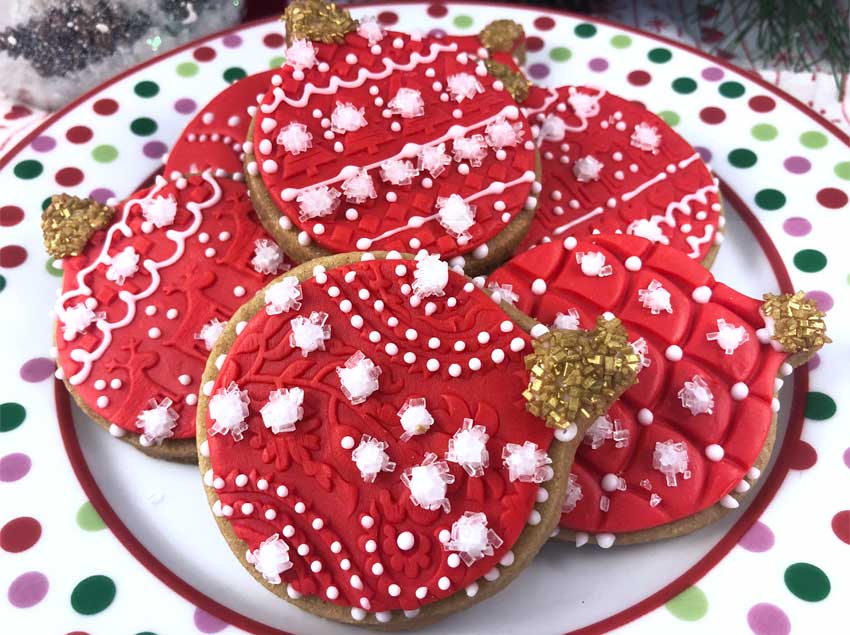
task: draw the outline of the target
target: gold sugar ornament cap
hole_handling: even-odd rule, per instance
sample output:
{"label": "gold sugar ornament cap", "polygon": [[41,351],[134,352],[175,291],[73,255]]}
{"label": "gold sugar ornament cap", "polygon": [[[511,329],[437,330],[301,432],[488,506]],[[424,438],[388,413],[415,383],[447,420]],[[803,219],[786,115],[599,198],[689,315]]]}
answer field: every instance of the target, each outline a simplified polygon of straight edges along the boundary
{"label": "gold sugar ornament cap", "polygon": [[761,310],[771,332],[771,337],[786,353],[811,355],[831,341],[826,334],[825,313],[819,310],[814,300],[806,298],[804,292],[800,291],[793,294],[765,294]]}
{"label": "gold sugar ornament cap", "polygon": [[525,34],[522,25],[512,20],[502,19],[490,23],[479,33],[479,39],[484,48],[491,52],[512,52],[525,40]]}
{"label": "gold sugar ornament cap", "polygon": [[528,411],[544,420],[547,426],[562,429],[575,425],[585,428],[607,411],[626,389],[635,383],[641,360],[629,342],[626,330],[618,319],[599,316],[594,330],[551,330],[533,341],[534,352],[525,357],[526,368],[531,372],[528,387],[523,393]]}
{"label": "gold sugar ornament cap", "polygon": [[58,194],[51,197],[51,202],[42,214],[41,224],[45,248],[50,255],[57,258],[79,255],[94,233],[107,227],[112,220],[115,210],[90,198],[81,198],[65,194]]}
{"label": "gold sugar ornament cap", "polygon": [[305,40],[326,43],[342,43],[347,34],[356,30],[358,25],[347,10],[338,7],[336,3],[319,0],[294,0],[286,8],[282,18],[285,24],[287,43],[291,45],[294,40]]}
{"label": "gold sugar ornament cap", "polygon": [[517,103],[523,103],[528,96],[531,83],[522,72],[514,70],[510,66],[487,58],[484,63],[489,74],[502,82],[506,91],[512,96]]}

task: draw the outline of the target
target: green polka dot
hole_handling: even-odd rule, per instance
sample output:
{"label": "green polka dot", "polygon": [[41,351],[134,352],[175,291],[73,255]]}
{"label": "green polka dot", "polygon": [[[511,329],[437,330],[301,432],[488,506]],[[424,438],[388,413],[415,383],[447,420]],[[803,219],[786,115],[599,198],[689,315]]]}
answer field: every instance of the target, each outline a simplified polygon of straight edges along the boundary
{"label": "green polka dot", "polygon": [[651,62],[659,64],[666,63],[670,61],[672,57],[672,53],[668,48],[658,47],[660,48],[655,48],[649,51],[647,55],[648,58]]}
{"label": "green polka dot", "polygon": [[749,149],[742,148],[738,148],[731,151],[728,156],[729,163],[736,168],[749,168],[756,164],[757,160],[757,155]]}
{"label": "green polka dot", "polygon": [[623,49],[627,48],[632,45],[632,40],[629,36],[625,35],[617,35],[611,38],[610,43],[613,47],[619,49]]}
{"label": "green polka dot", "polygon": [[820,251],[812,249],[805,249],[797,252],[793,259],[794,265],[802,271],[811,273],[820,271],[825,268],[827,261],[826,256]]}
{"label": "green polka dot", "polygon": [[831,586],[828,576],[818,567],[808,563],[800,562],[789,566],[785,571],[784,580],[787,588],[796,596],[804,601],[813,602],[821,601],[829,595]]}
{"label": "green polka dot", "polygon": [[183,62],[176,67],[176,71],[180,76],[185,77],[191,77],[197,75],[199,71],[198,65],[193,62]]}
{"label": "green polka dot", "polygon": [[837,163],[834,169],[834,172],[839,178],[850,181],[850,161]]}
{"label": "green polka dot", "polygon": [[825,147],[828,141],[826,135],[818,131],[808,131],[801,134],[799,139],[801,144],[806,147],[812,149],[819,149]]}
{"label": "green polka dot", "polygon": [[150,631],[146,631],[142,632],[136,633],[136,635],[157,635],[157,634]]}
{"label": "green polka dot", "polygon": [[563,47],[556,47],[550,50],[550,57],[553,61],[562,62],[569,60],[572,54],[569,48]]}
{"label": "green polka dot", "polygon": [[680,123],[680,116],[676,113],[672,111],[665,110],[657,113],[659,117],[663,119],[669,126],[674,127]]}
{"label": "green polka dot", "polygon": [[672,83],[672,87],[675,92],[682,94],[690,94],[697,90],[697,83],[693,79],[686,77],[681,77],[676,79]]}
{"label": "green polka dot", "polygon": [[96,162],[107,163],[114,161],[119,155],[117,148],[111,145],[99,145],[92,150],[92,156]]}
{"label": "green polka dot", "polygon": [[467,15],[459,15],[454,18],[453,23],[456,27],[465,29],[471,27],[474,21],[473,18]]}
{"label": "green polka dot", "polygon": [[239,67],[232,67],[225,70],[223,74],[225,81],[231,84],[239,80],[244,78],[247,74],[245,70]]}
{"label": "green polka dot", "polygon": [[15,429],[22,424],[26,417],[26,410],[22,405],[14,402],[7,402],[0,404],[0,432],[7,432]]}
{"label": "green polka dot", "polygon": [[58,268],[54,264],[56,259],[51,257],[46,261],[45,268],[47,272],[51,275],[58,277],[63,277],[63,270]]}
{"label": "green polka dot", "polygon": [[588,23],[583,23],[576,26],[574,30],[575,35],[581,38],[591,38],[597,33],[597,29],[595,25]]}
{"label": "green polka dot", "polygon": [[274,56],[269,62],[269,69],[275,69],[280,68],[286,62],[285,58],[281,56]]}
{"label": "green polka dot", "polygon": [[76,612],[85,615],[93,615],[101,612],[110,606],[116,596],[116,586],[112,579],[103,575],[95,575],[84,579],[76,585],[71,595],[71,605]]}
{"label": "green polka dot", "polygon": [[4,276],[0,275],[0,292],[1,292],[5,289],[6,285],[6,280]]}
{"label": "green polka dot", "polygon": [[43,170],[43,166],[38,160],[25,160],[16,164],[13,171],[18,178],[30,180],[36,178],[42,174]]}
{"label": "green polka dot", "polygon": [[130,128],[133,133],[139,136],[149,136],[156,132],[158,126],[154,120],[146,117],[140,117],[131,122]]}
{"label": "green polka dot", "polygon": [[814,420],[820,421],[829,419],[836,413],[837,407],[835,401],[827,394],[820,392],[812,391],[807,394],[805,413],[805,417]]}
{"label": "green polka dot", "polygon": [[745,88],[741,83],[734,81],[728,81],[720,84],[718,90],[721,95],[727,98],[737,98],[741,96],[745,93]]}
{"label": "green polka dot", "polygon": [[770,124],[764,123],[760,123],[752,127],[751,133],[754,138],[761,141],[769,141],[775,139],[778,135],[778,131],[776,127]]}
{"label": "green polka dot", "polygon": [[52,202],[52,196],[49,196],[43,200],[41,206],[43,211],[47,209]]}
{"label": "green polka dot", "polygon": [[105,528],[105,524],[97,512],[88,500],[79,509],[76,516],[76,522],[79,527],[85,531],[93,532],[101,530]]}
{"label": "green polka dot", "polygon": [[755,198],[756,204],[762,209],[770,211],[778,210],[784,206],[786,202],[786,198],[784,194],[778,190],[770,188],[765,188],[756,193]]}
{"label": "green polka dot", "polygon": [[143,98],[150,98],[156,96],[159,92],[160,89],[157,83],[148,80],[139,82],[135,85],[134,90],[135,94]]}
{"label": "green polka dot", "polygon": [[708,610],[708,601],[704,592],[695,586],[687,589],[666,603],[665,606],[670,613],[681,620],[688,621],[696,621],[705,616]]}

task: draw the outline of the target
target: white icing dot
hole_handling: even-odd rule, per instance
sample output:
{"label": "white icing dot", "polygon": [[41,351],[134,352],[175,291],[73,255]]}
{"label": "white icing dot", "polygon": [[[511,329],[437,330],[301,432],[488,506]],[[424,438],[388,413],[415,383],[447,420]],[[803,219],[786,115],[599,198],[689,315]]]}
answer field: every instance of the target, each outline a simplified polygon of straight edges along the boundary
{"label": "white icing dot", "polygon": [[415,541],[414,535],[409,531],[402,531],[397,537],[397,545],[399,549],[403,551],[407,551],[413,548]]}
{"label": "white icing dot", "polygon": [[518,352],[522,351],[525,347],[525,340],[520,337],[516,337],[511,340],[510,345],[510,349],[514,352]]}
{"label": "white icing dot", "polygon": [[532,293],[536,295],[541,295],[546,292],[547,288],[546,282],[540,278],[536,278],[532,284],[531,289]]}
{"label": "white icing dot", "polygon": [[383,565],[380,563],[374,563],[371,568],[371,571],[373,575],[378,576],[382,575],[384,571]]}
{"label": "white icing dot", "polygon": [[366,552],[369,553],[373,553],[376,551],[377,547],[376,541],[372,539],[371,539],[366,542],[364,547]]}
{"label": "white icing dot", "polygon": [[349,436],[344,436],[340,442],[342,448],[348,450],[352,449],[355,444],[353,437]]}
{"label": "white icing dot", "polygon": [[148,336],[152,339],[158,339],[161,335],[161,330],[158,328],[154,327],[148,330]]}
{"label": "white icing dot", "polygon": [[493,362],[498,364],[504,361],[505,357],[505,353],[502,349],[496,348],[491,353],[491,358]]}
{"label": "white icing dot", "polygon": [[677,362],[681,360],[683,356],[683,352],[681,348],[677,345],[669,345],[665,351],[665,356],[668,360],[673,362]]}
{"label": "white icing dot", "polygon": [[323,520],[320,518],[315,518],[312,522],[311,526],[315,530],[320,530],[323,528],[324,524]]}
{"label": "white icing dot", "polygon": [[654,417],[653,412],[646,408],[641,408],[638,413],[638,420],[640,424],[645,425],[649,425],[653,423]]}
{"label": "white icing dot", "polygon": [[412,341],[416,340],[418,336],[418,332],[414,329],[412,328],[408,328],[405,332],[405,336],[407,340]]}
{"label": "white icing dot", "polygon": [[749,388],[745,383],[741,382],[736,382],[731,388],[730,392],[733,400],[740,401],[746,398],[749,394]]}
{"label": "white icing dot", "polygon": [[368,529],[372,528],[374,525],[374,519],[368,515],[364,515],[361,519],[360,523],[363,528]]}
{"label": "white icing dot", "polygon": [[431,372],[435,372],[440,369],[440,364],[438,360],[434,358],[430,358],[426,363],[426,368]]}
{"label": "white icing dot", "polygon": [[501,332],[505,333],[509,333],[513,330],[514,326],[512,322],[508,320],[504,320],[506,321],[501,322],[500,327]]}
{"label": "white icing dot", "polygon": [[694,289],[692,293],[692,299],[696,302],[700,304],[704,304],[709,302],[712,294],[712,290],[706,286],[699,286]]}
{"label": "white icing dot", "polygon": [[460,377],[462,370],[460,365],[456,363],[449,364],[448,372],[451,377]]}
{"label": "white icing dot", "polygon": [[603,476],[601,480],[601,487],[604,491],[611,492],[616,491],[619,482],[619,478],[616,474],[608,473]]}
{"label": "white icing dot", "polygon": [[444,591],[449,589],[451,585],[450,578],[443,576],[439,578],[437,585],[439,589],[444,590]]}
{"label": "white icing dot", "polygon": [[96,403],[99,408],[105,408],[109,406],[110,401],[108,397],[104,395],[102,395],[97,398]]}
{"label": "white icing dot", "polygon": [[636,256],[629,256],[625,261],[625,266],[628,271],[636,272],[640,270],[642,266],[642,262],[640,258]]}
{"label": "white icing dot", "polygon": [[712,461],[717,462],[723,459],[725,453],[724,448],[717,444],[710,444],[705,449],[705,453],[707,458]]}
{"label": "white icing dot", "polygon": [[173,308],[170,308],[166,313],[166,315],[167,319],[171,320],[176,319],[179,313],[177,309]]}
{"label": "white icing dot", "polygon": [[102,379],[99,379],[94,382],[94,388],[97,390],[103,390],[105,389],[107,385],[106,381]]}

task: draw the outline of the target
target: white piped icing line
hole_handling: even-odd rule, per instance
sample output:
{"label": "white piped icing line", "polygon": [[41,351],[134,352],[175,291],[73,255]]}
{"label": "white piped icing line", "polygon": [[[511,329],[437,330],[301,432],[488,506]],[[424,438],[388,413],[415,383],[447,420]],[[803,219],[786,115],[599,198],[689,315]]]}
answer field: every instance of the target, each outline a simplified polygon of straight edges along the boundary
{"label": "white piped icing line", "polygon": [[353,405],[357,405],[366,401],[367,398],[379,388],[379,377],[381,373],[381,368],[377,366],[359,350],[346,361],[344,366],[336,369],[340,382],[341,390]]}
{"label": "white piped icing line", "polygon": [[259,410],[265,427],[269,429],[275,434],[295,431],[296,423],[303,418],[304,390],[298,387],[278,389],[270,392],[267,403]]}
{"label": "white piped icing line", "polygon": [[245,556],[247,561],[252,564],[268,583],[276,585],[281,583],[280,575],[294,566],[289,557],[289,546],[284,539],[280,538],[279,534],[274,534],[261,543],[257,550],[247,550]]}
{"label": "white piped icing line", "polygon": [[247,392],[240,389],[236,382],[231,382],[227,388],[221,388],[211,397],[208,407],[209,419],[214,422],[210,429],[210,435],[220,434],[225,435],[230,433],[235,441],[242,441],[243,433],[248,427],[246,419],[249,413],[250,399]]}
{"label": "white piped icing line", "polygon": [[499,548],[503,542],[493,529],[488,527],[488,519],[484,513],[467,511],[452,524],[449,540],[443,544],[445,550],[458,553],[461,561],[468,566],[483,558],[494,554],[494,550]]}
{"label": "white piped icing line", "polygon": [[172,407],[173,401],[167,397],[158,402],[154,399],[150,400],[148,409],[141,411],[138,415],[136,426],[142,431],[140,435],[140,443],[145,446],[160,445],[164,440],[173,436],[173,429],[177,426],[178,414]]}
{"label": "white piped icing line", "polygon": [[385,442],[375,439],[369,435],[364,434],[361,438],[360,444],[352,451],[351,458],[360,472],[362,479],[366,482],[373,483],[380,472],[390,472],[394,471],[396,467],[396,463],[391,461],[386,451],[389,445]]}
{"label": "white piped icing line", "polygon": [[450,502],[446,497],[447,485],[454,482],[454,478],[446,461],[440,461],[436,454],[428,453],[420,465],[409,468],[403,472],[401,479],[410,491],[410,499],[413,504],[428,510],[442,509],[447,513],[451,510]]}
{"label": "white piped icing line", "polygon": [[489,437],[484,426],[474,424],[473,419],[465,418],[462,425],[448,442],[448,450],[445,457],[447,461],[457,463],[472,477],[478,477],[483,476],[485,468],[489,466],[489,453],[486,447]]}

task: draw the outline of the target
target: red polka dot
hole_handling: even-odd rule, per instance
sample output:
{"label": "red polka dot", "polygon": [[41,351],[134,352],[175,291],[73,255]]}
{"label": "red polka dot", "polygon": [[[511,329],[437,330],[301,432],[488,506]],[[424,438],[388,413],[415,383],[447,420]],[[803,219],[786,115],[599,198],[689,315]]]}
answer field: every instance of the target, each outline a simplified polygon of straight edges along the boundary
{"label": "red polka dot", "polygon": [[803,470],[809,469],[814,466],[817,461],[817,453],[814,447],[802,440],[797,440],[788,448],[787,455],[790,469]]}
{"label": "red polka dot", "polygon": [[718,124],[724,121],[726,117],[724,110],[718,107],[710,106],[702,109],[700,112],[700,116],[701,120],[708,124],[715,125],[713,124]]}
{"label": "red polka dot", "polygon": [[24,217],[24,211],[19,207],[11,205],[0,207],[0,226],[8,227],[16,225],[22,221]]}
{"label": "red polka dot", "polygon": [[69,167],[58,170],[55,176],[55,179],[58,184],[65,187],[70,187],[75,186],[82,182],[84,178],[83,172],[77,168]]}
{"label": "red polka dot", "polygon": [[67,633],[67,635],[89,635],[89,633],[81,631],[75,631]]}
{"label": "red polka dot", "polygon": [[384,25],[393,25],[397,23],[399,18],[395,12],[391,11],[383,11],[378,14],[377,18],[380,23]]}
{"label": "red polka dot", "polygon": [[545,45],[543,39],[537,36],[529,36],[524,41],[526,50],[530,52],[535,52],[539,51],[543,49]]}
{"label": "red polka dot", "polygon": [[710,44],[716,43],[720,41],[724,38],[724,33],[717,29],[710,27],[703,27],[701,30],[701,38],[703,42]]}
{"label": "red polka dot", "polygon": [[848,194],[840,189],[830,187],[821,189],[816,196],[818,202],[823,206],[830,209],[839,209],[847,205],[848,201]]}
{"label": "red polka dot", "polygon": [[114,114],[119,108],[119,104],[115,100],[106,98],[108,99],[100,99],[93,104],[93,108],[94,112],[100,115],[106,116]]}
{"label": "red polka dot", "polygon": [[213,60],[216,56],[216,51],[212,48],[207,46],[203,46],[198,48],[193,52],[193,56],[197,61],[202,62],[207,62]]}
{"label": "red polka dot", "polygon": [[764,113],[772,111],[775,108],[776,104],[773,98],[765,95],[759,95],[751,97],[748,103],[750,108],[755,112]]}
{"label": "red polka dot", "polygon": [[79,144],[88,142],[93,136],[93,132],[88,126],[75,126],[66,131],[66,139],[72,143]]}
{"label": "red polka dot", "polygon": [[442,4],[432,4],[428,6],[427,12],[429,16],[437,18],[443,17],[449,12],[446,6]]}
{"label": "red polka dot", "polygon": [[285,40],[282,34],[276,33],[270,33],[264,36],[263,41],[264,45],[269,48],[279,48],[285,44]]}
{"label": "red polka dot", "polygon": [[19,266],[25,262],[27,258],[27,252],[24,247],[16,245],[10,245],[0,248],[0,267],[9,268],[13,268]]}
{"label": "red polka dot", "polygon": [[41,524],[35,519],[30,517],[19,517],[8,522],[0,530],[0,547],[5,551],[12,553],[17,553],[22,552],[30,548],[38,542],[42,532]]}
{"label": "red polka dot", "polygon": [[845,543],[850,544],[850,510],[846,510],[836,513],[834,516],[831,523],[833,531],[838,538]]}
{"label": "red polka dot", "polygon": [[637,86],[643,86],[651,82],[651,76],[648,72],[640,70],[636,70],[628,73],[627,79],[630,84]]}
{"label": "red polka dot", "polygon": [[555,25],[555,21],[550,17],[546,16],[542,16],[535,19],[534,24],[535,28],[542,31],[547,31],[552,29]]}

